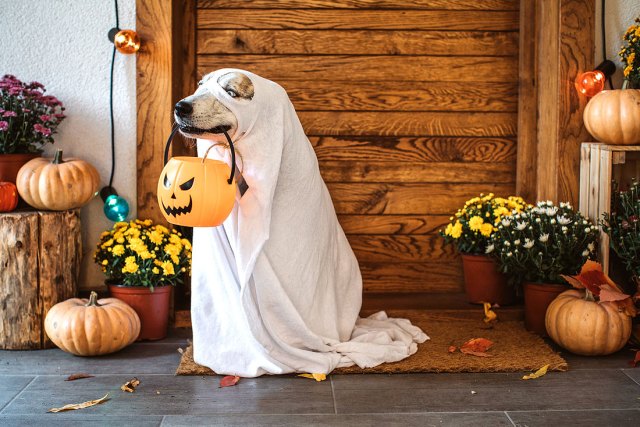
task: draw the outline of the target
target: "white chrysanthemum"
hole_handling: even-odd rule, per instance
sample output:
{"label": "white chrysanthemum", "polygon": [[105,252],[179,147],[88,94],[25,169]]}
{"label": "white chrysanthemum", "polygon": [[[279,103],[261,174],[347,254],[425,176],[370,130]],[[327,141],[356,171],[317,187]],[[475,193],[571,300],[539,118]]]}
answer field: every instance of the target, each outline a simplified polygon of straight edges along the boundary
{"label": "white chrysanthemum", "polygon": [[566,226],[562,226],[561,229],[564,234],[566,234],[568,232],[568,228]]}
{"label": "white chrysanthemum", "polygon": [[495,247],[494,244],[489,244],[491,245],[488,245],[485,251],[486,254],[488,254],[494,251]]}
{"label": "white chrysanthemum", "polygon": [[534,245],[534,241],[530,239],[526,238],[523,247],[527,249],[529,249],[533,247]]}
{"label": "white chrysanthemum", "polygon": [[547,217],[548,216],[554,216],[557,214],[558,210],[558,208],[554,206],[555,207],[548,207],[546,210]]}
{"label": "white chrysanthemum", "polygon": [[549,200],[547,200],[546,203],[547,206],[553,206],[553,202]]}
{"label": "white chrysanthemum", "polygon": [[589,233],[591,230],[591,228],[590,227],[586,227],[585,229],[585,233]]}
{"label": "white chrysanthemum", "polygon": [[595,243],[591,242],[592,243],[589,243],[587,247],[589,251],[590,252],[594,252],[595,248]]}
{"label": "white chrysanthemum", "polygon": [[568,218],[564,216],[558,216],[557,219],[559,224],[563,225],[567,225],[571,223],[572,222],[571,219]]}
{"label": "white chrysanthemum", "polygon": [[536,218],[535,221],[536,223],[540,223],[541,221],[541,219],[540,218]]}
{"label": "white chrysanthemum", "polygon": [[587,225],[589,223],[585,220],[583,220],[582,223],[583,225]]}
{"label": "white chrysanthemum", "polygon": [[526,222],[516,222],[516,229],[521,231],[525,229],[527,227],[528,223]]}
{"label": "white chrysanthemum", "polygon": [[556,224],[556,220],[552,218],[550,221],[551,224]]}
{"label": "white chrysanthemum", "polygon": [[509,227],[511,225],[511,221],[509,219],[505,218],[501,220],[501,224],[506,227]]}
{"label": "white chrysanthemum", "polygon": [[512,257],[513,253],[512,255],[512,252],[508,252],[507,255],[507,257]]}
{"label": "white chrysanthemum", "polygon": [[591,252],[587,249],[582,252],[582,256],[586,256],[585,257],[589,255],[590,253]]}
{"label": "white chrysanthemum", "polygon": [[507,245],[507,247],[511,246],[510,242],[509,241],[505,241],[504,243],[506,247]]}
{"label": "white chrysanthemum", "polygon": [[543,233],[545,234],[540,235],[538,240],[543,243],[546,243],[549,239],[549,234],[547,233]]}
{"label": "white chrysanthemum", "polygon": [[516,246],[520,245],[521,241],[518,239],[517,238],[514,242],[515,247]]}

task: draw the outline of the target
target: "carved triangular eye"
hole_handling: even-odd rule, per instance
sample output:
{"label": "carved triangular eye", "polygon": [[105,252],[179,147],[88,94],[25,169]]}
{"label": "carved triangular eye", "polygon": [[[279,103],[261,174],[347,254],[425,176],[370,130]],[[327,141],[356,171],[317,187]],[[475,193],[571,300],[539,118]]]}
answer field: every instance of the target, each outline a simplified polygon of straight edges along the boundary
{"label": "carved triangular eye", "polygon": [[184,191],[186,191],[192,188],[194,181],[195,177],[194,177],[180,185],[180,189]]}
{"label": "carved triangular eye", "polygon": [[167,174],[166,173],[164,179],[163,183],[164,187],[168,189],[171,185],[171,181],[168,178]]}

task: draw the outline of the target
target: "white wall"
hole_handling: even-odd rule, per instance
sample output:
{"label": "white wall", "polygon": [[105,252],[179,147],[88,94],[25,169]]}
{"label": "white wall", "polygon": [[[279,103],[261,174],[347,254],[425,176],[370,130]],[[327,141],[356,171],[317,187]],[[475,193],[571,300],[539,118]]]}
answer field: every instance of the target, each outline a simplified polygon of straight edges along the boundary
{"label": "white wall", "polygon": [[[13,74],[23,81],[38,81],[44,84],[49,93],[59,98],[65,104],[67,117],[60,126],[53,145],[46,148],[45,155],[50,155],[57,148],[62,148],[66,156],[80,157],[97,167],[104,185],[108,182],[110,169],[109,84],[109,73],[112,45],[108,40],[107,31],[115,25],[115,12],[112,0],[0,0],[0,75]],[[117,54],[116,59],[114,90],[114,100],[116,127],[116,167],[114,185],[120,195],[126,198],[132,210],[130,217],[135,217],[136,183],[136,122],[135,57]],[[99,196],[82,209],[84,255],[80,287],[85,288],[100,287],[104,280],[102,272],[93,264],[92,253],[100,232],[113,224],[102,214],[102,202]],[[135,0],[119,0],[120,28],[135,28]]]}
{"label": "white wall", "polygon": [[[617,89],[621,88],[623,79],[621,58],[617,55],[622,45],[622,36],[628,27],[634,23],[635,18],[640,17],[640,0],[607,0],[605,6],[605,17],[607,58],[613,61],[616,65],[617,69],[613,79],[614,88]],[[602,42],[600,22],[601,22],[601,0],[596,0],[596,40],[595,61],[594,65],[598,65],[602,60]]]}

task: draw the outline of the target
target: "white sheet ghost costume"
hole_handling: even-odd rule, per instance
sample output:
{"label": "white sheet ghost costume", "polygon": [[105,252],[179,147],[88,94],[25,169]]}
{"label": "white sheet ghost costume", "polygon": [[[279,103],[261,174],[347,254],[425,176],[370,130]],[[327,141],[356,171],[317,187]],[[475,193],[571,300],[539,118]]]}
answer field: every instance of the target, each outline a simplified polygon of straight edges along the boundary
{"label": "white sheet ghost costume", "polygon": [[[429,339],[422,331],[407,320],[388,318],[383,311],[365,319],[358,317],[361,306],[362,280],[357,261],[339,223],[327,188],[320,175],[316,156],[284,89],[275,83],[243,70],[222,69],[203,85],[236,115],[238,130],[231,136],[243,159],[241,170],[250,189],[237,202],[231,214],[220,228],[194,228],[192,278],[192,313],[194,360],[220,374],[248,377],[296,372],[329,373],[335,368],[356,364],[365,367],[401,360],[417,351],[417,344]],[[219,76],[230,71],[239,71],[250,77],[256,94],[251,101],[230,97],[217,82]],[[228,150],[211,149],[209,157],[230,162]],[[201,157],[212,141],[198,140],[198,152]]]}

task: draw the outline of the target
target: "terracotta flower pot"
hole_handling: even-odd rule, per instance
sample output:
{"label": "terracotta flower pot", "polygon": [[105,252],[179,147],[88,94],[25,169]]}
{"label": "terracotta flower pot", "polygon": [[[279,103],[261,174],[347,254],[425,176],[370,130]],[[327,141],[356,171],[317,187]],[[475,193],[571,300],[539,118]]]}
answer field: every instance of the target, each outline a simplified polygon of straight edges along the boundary
{"label": "terracotta flower pot", "polygon": [[128,304],[135,310],[139,317],[141,322],[141,331],[138,340],[159,340],[165,338],[167,333],[169,314],[169,309],[172,286],[155,287],[152,293],[149,288],[142,286],[137,286],[131,287],[109,284],[109,289],[112,297],[118,298]]}
{"label": "terracotta flower pot", "polygon": [[506,276],[498,270],[498,266],[494,259],[484,255],[478,255],[462,254],[463,270],[465,287],[465,291],[469,302],[474,303],[488,302],[503,305],[514,304],[516,296],[514,288],[508,285]]}
{"label": "terracotta flower pot", "polygon": [[556,284],[544,284],[529,282],[523,282],[525,309],[525,328],[542,336],[547,336],[545,321],[546,312],[550,303],[561,293],[569,289],[567,286]]}
{"label": "terracotta flower pot", "polygon": [[16,183],[17,174],[21,167],[29,161],[40,156],[39,154],[27,153],[29,154],[0,154],[0,181]]}

